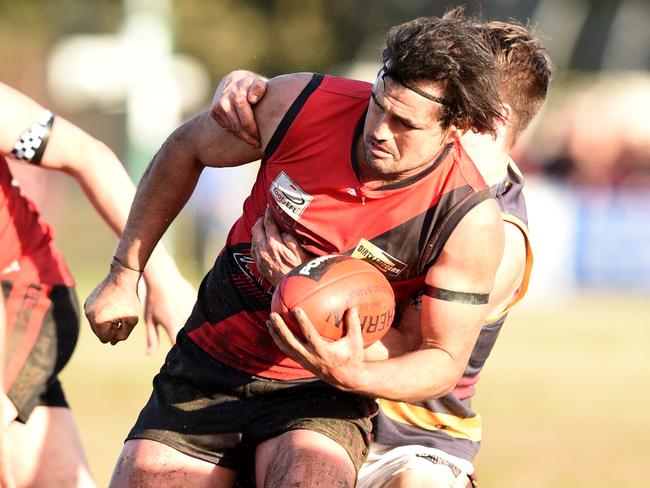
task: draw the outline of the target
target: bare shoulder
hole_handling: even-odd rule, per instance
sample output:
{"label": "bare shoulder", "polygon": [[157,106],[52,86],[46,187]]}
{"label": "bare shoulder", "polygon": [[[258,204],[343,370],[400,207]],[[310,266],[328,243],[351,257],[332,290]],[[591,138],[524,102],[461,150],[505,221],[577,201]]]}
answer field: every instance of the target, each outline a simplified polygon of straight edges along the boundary
{"label": "bare shoulder", "polygon": [[499,260],[504,246],[504,228],[503,221],[498,204],[492,199],[488,199],[477,205],[463,217],[450,237],[448,244],[457,247],[460,251],[469,255],[480,255],[483,259],[485,254],[499,253]]}
{"label": "bare shoulder", "polygon": [[470,227],[476,231],[485,232],[498,231],[496,232],[502,233],[503,227],[503,219],[497,201],[491,198],[480,203],[470,210],[462,220],[459,225],[465,224],[463,225]]}
{"label": "bare shoulder", "polygon": [[262,146],[265,147],[274,133],[282,119],[298,96],[308,84],[313,77],[313,73],[294,73],[278,76],[273,78],[268,81],[265,95],[255,107],[255,116],[260,132],[262,140]]}
{"label": "bare shoulder", "polygon": [[504,227],[498,204],[492,198],[477,205],[462,218],[448,239],[437,261],[430,269],[427,275],[427,282],[435,286],[442,284],[449,284],[467,289],[479,289],[492,290],[493,281],[504,251]]}

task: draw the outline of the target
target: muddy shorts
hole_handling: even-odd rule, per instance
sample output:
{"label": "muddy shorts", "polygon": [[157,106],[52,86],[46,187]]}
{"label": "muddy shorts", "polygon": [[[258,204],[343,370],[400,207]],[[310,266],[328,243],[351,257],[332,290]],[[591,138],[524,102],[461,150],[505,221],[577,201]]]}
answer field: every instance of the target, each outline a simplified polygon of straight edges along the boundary
{"label": "muddy shorts", "polygon": [[378,408],[374,399],[340,391],[320,380],[300,381],[278,381],[253,376],[220,363],[189,339],[182,329],[159,374],[154,379],[153,392],[127,439],[148,439],[160,442],[193,457],[240,472],[249,468],[250,456],[257,444],[292,430],[305,429],[321,433],[333,439],[345,448],[358,471],[368,452],[371,429],[371,418]]}
{"label": "muddy shorts", "polygon": [[49,285],[2,281],[6,318],[5,357],[5,392],[18,411],[17,420],[25,423],[36,406],[68,407],[58,376],[59,373],[70,359],[79,336],[79,308],[74,288],[58,285]]}

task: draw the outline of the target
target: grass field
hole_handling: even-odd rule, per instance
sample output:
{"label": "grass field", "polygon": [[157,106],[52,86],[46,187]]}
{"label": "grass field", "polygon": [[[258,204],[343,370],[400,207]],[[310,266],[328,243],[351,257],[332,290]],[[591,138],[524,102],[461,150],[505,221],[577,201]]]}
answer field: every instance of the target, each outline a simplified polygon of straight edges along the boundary
{"label": "grass field", "polygon": [[[646,463],[650,457],[650,423],[647,412],[650,401],[650,298],[595,295],[578,297],[561,303],[526,303],[514,310],[482,375],[475,403],[484,420],[484,441],[477,462],[482,488],[490,488],[635,487],[644,485]],[[113,347],[99,343],[84,320],[78,349],[62,376],[68,397],[78,422],[91,466],[100,486],[106,486],[124,438],[151,391],[151,379],[162,363],[167,344],[154,356],[144,356],[144,331],[137,327],[128,342]],[[70,179],[56,175],[53,184],[60,189],[67,185],[71,197],[66,201],[38,201],[47,219],[55,224],[59,236],[57,241],[65,253],[78,282],[81,302],[99,280],[110,259],[116,240],[100,223]],[[179,247],[176,254],[195,284],[199,282],[191,261],[191,246]],[[181,220],[179,235],[187,236]]]}

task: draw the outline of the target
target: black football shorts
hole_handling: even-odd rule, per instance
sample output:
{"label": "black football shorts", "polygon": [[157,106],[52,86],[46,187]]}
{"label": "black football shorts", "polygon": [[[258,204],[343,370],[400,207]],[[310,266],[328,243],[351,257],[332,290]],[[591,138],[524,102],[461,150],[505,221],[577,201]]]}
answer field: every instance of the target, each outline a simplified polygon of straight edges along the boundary
{"label": "black football shorts", "polygon": [[181,329],[176,344],[168,354],[164,365],[154,379],[153,393],[126,439],[148,439],[160,442],[190,456],[240,472],[248,463],[256,445],[266,440],[292,430],[305,429],[321,433],[333,439],[346,449],[358,471],[368,452],[371,430],[371,417],[376,413],[377,405],[374,399],[341,391],[320,380],[300,381],[279,381],[253,376],[220,363],[197,345]]}
{"label": "black football shorts", "polygon": [[2,290],[4,295],[6,319],[5,355],[5,391],[17,410],[17,420],[25,423],[36,406],[68,407],[58,376],[59,373],[70,359],[78,339],[79,331],[79,308],[74,288],[61,285],[48,285],[7,281],[2,281]]}

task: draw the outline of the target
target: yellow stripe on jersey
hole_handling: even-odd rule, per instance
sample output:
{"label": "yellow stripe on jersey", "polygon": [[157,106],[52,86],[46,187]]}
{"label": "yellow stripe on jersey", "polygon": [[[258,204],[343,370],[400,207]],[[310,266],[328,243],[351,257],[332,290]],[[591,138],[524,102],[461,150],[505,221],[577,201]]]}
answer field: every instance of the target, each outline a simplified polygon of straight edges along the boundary
{"label": "yellow stripe on jersey", "polygon": [[533,255],[527,225],[522,221],[516,217],[510,214],[502,213],[502,218],[504,222],[508,222],[517,227],[522,233],[524,237],[526,248],[526,260],[524,274],[520,286],[510,302],[503,310],[493,312],[486,319],[486,323],[491,323],[497,320],[510,311],[510,309],[520,301],[526,293],[528,288],[533,264]]}
{"label": "yellow stripe on jersey", "polygon": [[450,414],[436,412],[412,404],[381,399],[379,401],[383,413],[392,420],[431,431],[442,431],[451,436],[457,438],[465,439],[475,442],[481,442],[481,419],[480,415],[467,418],[460,418]]}

